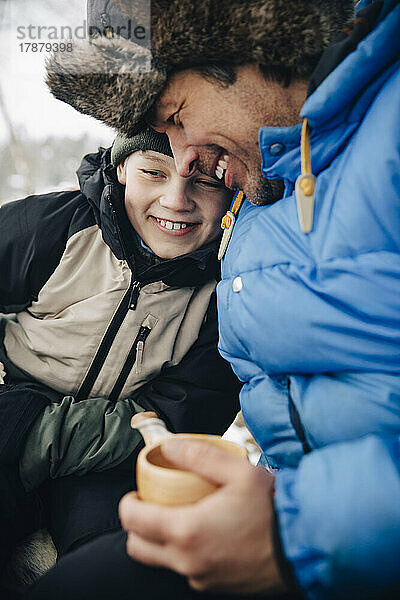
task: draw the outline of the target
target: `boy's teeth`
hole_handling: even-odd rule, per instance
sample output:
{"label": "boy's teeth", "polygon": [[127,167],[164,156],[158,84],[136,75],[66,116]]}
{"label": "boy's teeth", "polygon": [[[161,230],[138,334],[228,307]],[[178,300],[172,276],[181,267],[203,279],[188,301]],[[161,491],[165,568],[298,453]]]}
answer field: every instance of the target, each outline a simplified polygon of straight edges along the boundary
{"label": "boy's teeth", "polygon": [[182,223],[176,222],[166,221],[162,219],[156,218],[157,222],[163,227],[164,227],[169,230],[178,230],[186,228],[189,225],[186,223]]}

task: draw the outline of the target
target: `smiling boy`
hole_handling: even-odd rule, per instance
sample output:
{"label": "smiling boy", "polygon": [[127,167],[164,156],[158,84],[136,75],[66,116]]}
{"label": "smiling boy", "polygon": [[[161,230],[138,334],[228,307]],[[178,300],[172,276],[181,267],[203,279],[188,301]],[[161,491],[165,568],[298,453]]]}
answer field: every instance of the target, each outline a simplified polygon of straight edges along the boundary
{"label": "smiling boy", "polygon": [[[48,523],[31,508],[43,504],[50,506],[50,526],[59,554],[104,531],[120,528],[116,506],[121,495],[133,487],[134,462],[141,438],[129,426],[132,413],[145,409],[156,410],[173,431],[224,433],[237,412],[239,385],[229,366],[217,353],[217,326],[215,289],[219,274],[217,255],[220,221],[229,204],[232,194],[216,180],[197,171],[185,179],[177,174],[167,136],[148,130],[132,138],[117,137],[112,149],[86,156],[79,170],[80,190],[36,196],[4,205],[0,210],[2,280],[0,284],[0,312],[15,313],[15,318],[2,318],[0,357],[6,375],[0,387],[0,476],[9,493],[2,496],[3,537],[0,549],[0,570],[14,544],[31,530]],[[50,477],[52,481],[43,498],[37,499],[37,487]]]}
{"label": "smiling boy", "polygon": [[216,239],[220,233],[220,220],[227,207],[227,199],[229,195],[215,180],[197,171],[188,180],[178,175],[172,157],[149,151],[143,152],[139,151],[132,154],[120,163],[117,170],[119,182],[125,186],[125,206],[127,214],[137,233],[157,256],[167,259],[189,253]]}

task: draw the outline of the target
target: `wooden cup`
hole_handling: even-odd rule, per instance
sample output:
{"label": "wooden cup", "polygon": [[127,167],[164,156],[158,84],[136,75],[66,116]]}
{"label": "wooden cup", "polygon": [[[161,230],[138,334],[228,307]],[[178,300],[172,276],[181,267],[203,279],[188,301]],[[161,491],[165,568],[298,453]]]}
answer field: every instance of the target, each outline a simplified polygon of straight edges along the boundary
{"label": "wooden cup", "polygon": [[[179,470],[163,456],[161,449],[162,443],[158,441],[154,444],[147,445],[139,454],[137,461],[137,483],[139,496],[143,500],[163,505],[181,505],[194,503],[215,491],[218,487],[195,473]],[[247,451],[244,447],[215,435],[197,434],[175,434],[174,438],[211,444],[222,450],[238,457],[247,458]]]}

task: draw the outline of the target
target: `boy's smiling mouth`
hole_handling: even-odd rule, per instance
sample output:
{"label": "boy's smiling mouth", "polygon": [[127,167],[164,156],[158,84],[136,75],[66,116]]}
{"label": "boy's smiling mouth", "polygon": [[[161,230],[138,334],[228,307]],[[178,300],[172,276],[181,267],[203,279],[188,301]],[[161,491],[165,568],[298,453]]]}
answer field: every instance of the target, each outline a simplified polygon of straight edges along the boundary
{"label": "boy's smiling mouth", "polygon": [[155,225],[159,227],[162,231],[171,235],[184,235],[192,231],[200,223],[187,222],[177,221],[173,221],[159,218],[154,216],[150,216],[150,218],[154,223]]}

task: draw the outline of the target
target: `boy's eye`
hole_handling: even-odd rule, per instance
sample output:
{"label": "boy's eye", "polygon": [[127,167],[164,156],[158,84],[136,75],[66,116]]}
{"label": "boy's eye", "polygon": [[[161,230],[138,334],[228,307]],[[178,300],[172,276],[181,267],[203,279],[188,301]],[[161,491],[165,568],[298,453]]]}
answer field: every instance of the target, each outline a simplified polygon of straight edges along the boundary
{"label": "boy's eye", "polygon": [[219,183],[215,181],[211,180],[207,180],[199,179],[195,181],[195,183],[212,189],[222,189],[223,186]]}
{"label": "boy's eye", "polygon": [[163,172],[151,170],[141,169],[141,172],[151,177],[155,177],[164,178],[165,176],[165,174]]}

